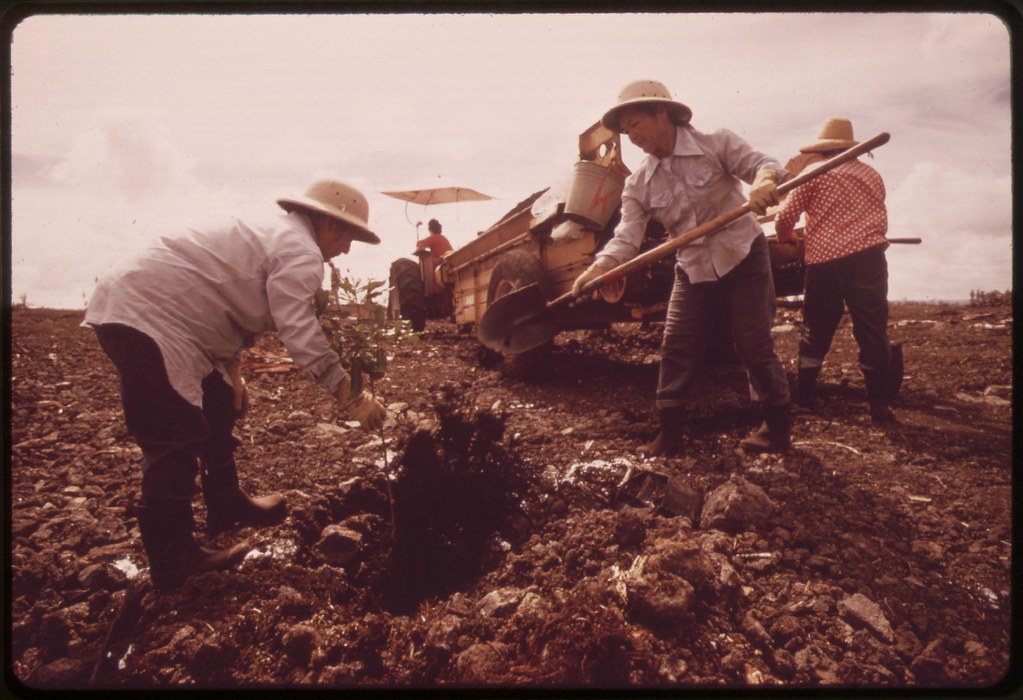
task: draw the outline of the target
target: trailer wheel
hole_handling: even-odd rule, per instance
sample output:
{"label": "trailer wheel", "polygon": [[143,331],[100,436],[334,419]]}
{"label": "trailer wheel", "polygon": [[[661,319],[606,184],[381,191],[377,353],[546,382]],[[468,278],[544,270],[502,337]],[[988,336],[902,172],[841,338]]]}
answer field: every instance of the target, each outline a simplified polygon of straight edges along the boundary
{"label": "trailer wheel", "polygon": [[400,314],[401,318],[410,321],[413,331],[419,332],[425,330],[427,310],[425,294],[419,263],[404,257],[391,263],[389,276],[390,290],[389,305],[392,315]]}
{"label": "trailer wheel", "polygon": [[[536,257],[523,250],[513,250],[503,255],[498,261],[492,272],[488,288],[488,306],[498,299],[512,292],[533,284],[539,284],[546,295],[550,292],[542,265]],[[505,355],[500,367],[502,372],[509,376],[520,379],[528,379],[538,375],[547,365],[555,342],[551,340],[536,348],[520,353]]]}

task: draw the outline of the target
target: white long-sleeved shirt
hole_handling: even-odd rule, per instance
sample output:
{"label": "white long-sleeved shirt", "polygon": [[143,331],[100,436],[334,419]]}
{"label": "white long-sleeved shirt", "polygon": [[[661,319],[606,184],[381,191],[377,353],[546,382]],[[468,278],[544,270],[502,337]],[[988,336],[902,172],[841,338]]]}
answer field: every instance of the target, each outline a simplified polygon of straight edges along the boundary
{"label": "white long-sleeved shirt", "polygon": [[[650,218],[663,224],[671,239],[746,202],[740,180],[751,184],[760,169],[775,171],[778,183],[788,174],[778,161],[755,150],[738,135],[724,128],[706,135],[690,126],[677,127],[675,148],[671,156],[661,159],[649,154],[625,182],[622,198],[621,219],[614,236],[596,256],[597,262],[607,269],[628,261],[638,254]],[[679,248],[675,256],[693,284],[721,278],[746,257],[753,240],[763,232],[752,213],[739,218],[717,232]]]}
{"label": "white long-sleeved shirt", "polygon": [[237,219],[223,228],[202,231],[194,230],[160,239],[159,243],[124,263],[101,278],[90,300],[83,325],[114,323],[130,326],[150,336],[159,345],[172,387],[188,401],[201,407],[201,382],[214,368],[221,370],[264,332],[275,331],[295,362],[331,394],[335,391],[346,374],[323,332],[314,310],[314,293],[322,286],[324,261],[307,218],[298,212],[280,216],[267,226],[251,226]]}

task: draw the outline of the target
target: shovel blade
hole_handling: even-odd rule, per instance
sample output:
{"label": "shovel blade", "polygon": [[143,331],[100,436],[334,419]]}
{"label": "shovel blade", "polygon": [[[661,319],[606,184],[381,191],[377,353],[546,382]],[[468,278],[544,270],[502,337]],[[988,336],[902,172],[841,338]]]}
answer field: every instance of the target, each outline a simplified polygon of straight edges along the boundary
{"label": "shovel blade", "polygon": [[486,309],[480,321],[477,334],[481,343],[487,347],[503,354],[518,354],[538,347],[557,336],[559,328],[555,314],[549,310],[546,297],[538,284],[533,284],[510,293],[498,299]]}

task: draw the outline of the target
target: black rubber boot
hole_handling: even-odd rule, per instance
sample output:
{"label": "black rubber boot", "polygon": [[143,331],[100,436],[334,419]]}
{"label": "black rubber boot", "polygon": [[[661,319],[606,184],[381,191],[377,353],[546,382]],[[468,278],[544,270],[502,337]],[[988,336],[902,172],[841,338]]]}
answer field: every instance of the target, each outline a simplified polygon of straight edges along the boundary
{"label": "black rubber boot", "polygon": [[251,497],[242,490],[238,482],[237,469],[233,460],[229,460],[223,465],[214,469],[204,464],[202,470],[202,488],[207,509],[206,528],[209,535],[213,536],[236,525],[245,526],[271,526],[282,522],[287,515],[285,496],[276,493],[260,497]]}
{"label": "black rubber boot", "polygon": [[178,587],[191,575],[206,571],[230,569],[240,563],[249,549],[248,543],[242,542],[222,551],[200,547],[195,541],[193,534],[194,522],[191,505],[188,501],[155,500],[136,507],[143,546],[149,561],[151,579],[156,588],[163,591],[171,590]]}
{"label": "black rubber boot", "polygon": [[863,372],[870,414],[873,423],[881,424],[894,422],[895,417],[889,406],[891,391],[889,372],[881,372],[877,370],[870,370],[864,369]]}
{"label": "black rubber boot", "polygon": [[791,407],[790,402],[776,406],[764,407],[764,421],[759,428],[748,437],[741,441],[740,445],[743,449],[754,452],[784,452],[789,449],[791,440]]}
{"label": "black rubber boot", "polygon": [[799,408],[812,413],[816,412],[816,383],[821,369],[820,365],[815,367],[802,367],[798,369],[797,380],[797,392],[795,402]]}
{"label": "black rubber boot", "polygon": [[679,454],[687,445],[686,433],[684,427],[685,409],[680,407],[670,407],[659,410],[660,428],[658,433],[654,440],[640,447],[639,451],[649,456],[662,456]]}

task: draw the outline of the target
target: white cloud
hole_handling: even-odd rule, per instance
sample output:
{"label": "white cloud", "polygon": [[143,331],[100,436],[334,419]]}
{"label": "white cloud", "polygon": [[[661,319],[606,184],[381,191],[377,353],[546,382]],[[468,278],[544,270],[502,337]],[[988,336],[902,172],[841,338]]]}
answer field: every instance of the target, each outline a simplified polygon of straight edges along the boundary
{"label": "white cloud", "polygon": [[1012,233],[1011,178],[969,172],[948,165],[929,161],[916,165],[908,176],[890,196],[889,206],[892,211],[892,229],[911,231],[913,236],[931,232],[946,232],[949,237],[966,240],[978,245],[990,246],[992,240],[1010,239]]}
{"label": "white cloud", "polygon": [[968,239],[951,240],[932,236],[925,238],[920,246],[891,246],[887,254],[889,266],[889,299],[894,301],[903,300],[964,301],[968,299],[971,291],[1000,291],[1011,290],[1011,240],[1006,240],[995,256],[988,247]]}
{"label": "white cloud", "polygon": [[14,171],[12,194],[12,283],[15,296],[25,293],[31,305],[82,307],[83,295],[89,297],[95,278],[124,256],[185,224],[207,222],[213,214],[252,204],[244,193],[230,188],[209,186],[194,174],[195,158],[181,151],[170,139],[166,123],[158,112],[132,109],[110,110],[99,110],[92,125],[81,132],[69,147],[66,158],[40,170],[45,174],[20,181],[18,170]]}
{"label": "white cloud", "polygon": [[933,162],[917,164],[899,187],[889,195],[889,237],[915,236],[923,239],[923,244],[902,250],[890,249],[892,298],[968,299],[971,290],[1011,290],[1012,247],[1011,179],[975,173]]}
{"label": "white cloud", "polygon": [[216,178],[220,185],[199,176],[194,165],[196,159],[171,141],[169,127],[159,113],[145,110],[103,110],[69,147],[67,158],[47,167],[28,161],[18,167],[48,175],[20,178],[16,169],[12,213],[12,286],[15,299],[25,294],[30,305],[80,309],[91,293],[96,278],[124,257],[183,227],[213,225],[228,217],[261,219],[281,213],[274,200],[281,195],[299,194],[317,178],[340,175],[364,192],[370,201],[370,225],[383,240],[379,246],[354,245],[350,254],[334,261],[350,278],[387,280],[390,263],[400,257],[410,257],[416,242],[416,223],[433,218],[440,218],[454,245],[463,245],[501,216],[514,202],[472,202],[426,208],[381,195],[378,183],[347,175],[344,168],[323,164],[300,174],[295,166],[269,174],[234,172],[238,179]]}
{"label": "white cloud", "polygon": [[[996,233],[1010,224],[1009,35],[997,19],[976,13],[635,14],[211,16],[34,16],[17,26],[12,43],[12,116],[14,294],[57,295],[61,280],[46,271],[56,261],[69,290],[66,303],[79,307],[82,288],[117,255],[183,222],[257,210],[274,211],[273,197],[304,187],[318,170],[334,172],[366,191],[383,245],[358,247],[338,262],[360,276],[385,277],[391,260],[410,254],[415,242],[414,221],[438,217],[456,246],[465,244],[519,201],[570,171],[579,133],[599,118],[625,83],[644,76],[661,80],[692,108],[698,129],[730,128],[784,162],[831,116],[849,116],[860,139],[887,130],[893,137],[874,161],[889,187],[893,235],[921,235],[924,246],[892,250],[893,278],[910,297],[930,289],[926,273],[945,264],[930,252],[958,237],[988,240],[990,253],[965,252],[997,289],[1008,285],[1009,241]],[[439,174],[501,199],[411,211],[378,192]],[[626,143],[626,164],[635,167],[640,154]]]}
{"label": "white cloud", "polygon": [[128,108],[124,109],[103,109],[96,113],[93,127],[76,138],[65,159],[53,168],[51,176],[56,185],[81,190],[111,194],[133,200],[146,195],[159,195],[168,190],[198,189],[199,185],[192,174],[195,159],[180,152],[171,141],[162,115],[152,110]]}

